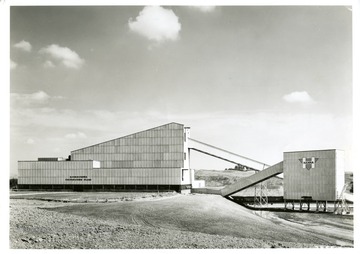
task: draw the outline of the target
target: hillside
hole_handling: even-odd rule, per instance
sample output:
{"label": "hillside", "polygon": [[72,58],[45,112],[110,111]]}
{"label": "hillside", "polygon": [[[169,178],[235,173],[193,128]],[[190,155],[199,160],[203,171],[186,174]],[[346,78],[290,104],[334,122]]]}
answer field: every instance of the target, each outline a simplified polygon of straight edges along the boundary
{"label": "hillside", "polygon": [[[199,169],[195,171],[195,180],[205,180],[205,187],[220,187],[230,185],[242,178],[247,177],[255,173],[253,171],[249,171],[227,170],[211,170]],[[268,195],[273,196],[283,196],[283,180],[277,177],[273,177],[263,182],[268,190]],[[350,183],[346,191],[348,193],[353,193],[353,172],[345,172],[345,183]],[[255,187],[251,187],[235,194],[241,196],[254,196]],[[256,187],[259,188],[259,185]]]}
{"label": "hillside", "polygon": [[[242,178],[250,176],[256,172],[252,171],[227,170],[206,170],[200,169],[202,170],[195,170],[195,180],[205,180],[205,187],[220,187],[230,185]],[[277,177],[273,177],[263,182],[263,185],[265,185],[268,191],[268,195],[273,196],[283,196],[283,180]],[[259,183],[258,185],[248,188],[235,194],[235,195],[246,196],[254,196],[255,191],[255,187],[257,188],[261,187]]]}
{"label": "hillside", "polygon": [[[44,202],[47,198],[46,193],[40,194],[43,200],[35,200],[37,195],[24,195],[24,199],[10,199],[10,244],[12,248],[29,249],[47,249],[51,248],[62,249],[180,249],[189,248],[193,249],[266,248],[297,248],[329,246],[353,246],[353,234],[352,217],[330,216],[319,215],[303,217],[301,213],[295,219],[293,214],[283,219],[276,214],[267,212],[259,213],[249,210],[217,195],[209,195],[199,194],[185,195],[175,194],[159,199],[143,199],[143,193],[132,201],[127,199],[135,197],[133,193],[117,193],[125,199],[112,202],[99,203],[89,202]],[[67,193],[61,193],[62,198],[76,200],[85,198],[82,193]],[[92,201],[98,197],[87,193],[87,200]],[[113,193],[102,193],[103,198],[108,194],[109,199]],[[321,218],[321,224],[317,223]]]}

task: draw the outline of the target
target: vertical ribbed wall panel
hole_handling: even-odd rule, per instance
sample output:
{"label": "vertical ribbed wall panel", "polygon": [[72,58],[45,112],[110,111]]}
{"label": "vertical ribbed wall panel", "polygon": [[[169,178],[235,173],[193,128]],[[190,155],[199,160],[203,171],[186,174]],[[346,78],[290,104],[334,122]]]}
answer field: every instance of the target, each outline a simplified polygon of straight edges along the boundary
{"label": "vertical ribbed wall panel", "polygon": [[[54,162],[43,161],[19,162],[19,178],[24,184],[34,182],[41,184],[121,184],[181,184],[181,168],[184,167],[184,129],[183,125],[173,123],[130,135],[125,137],[112,140],[71,152],[71,161],[58,161]],[[71,177],[79,177],[85,176],[92,181],[65,181]],[[95,160],[100,161],[100,168],[93,169],[92,161],[86,160]]]}
{"label": "vertical ribbed wall panel", "polygon": [[[344,170],[336,166],[336,155],[337,150],[321,150],[319,151],[314,151],[292,152],[284,153],[284,199],[300,199],[304,196],[310,196],[315,200],[326,200],[331,201],[336,199],[336,174],[342,175],[344,174]],[[313,167],[306,168],[305,164],[301,161],[305,158],[311,160],[313,157],[315,161]]]}

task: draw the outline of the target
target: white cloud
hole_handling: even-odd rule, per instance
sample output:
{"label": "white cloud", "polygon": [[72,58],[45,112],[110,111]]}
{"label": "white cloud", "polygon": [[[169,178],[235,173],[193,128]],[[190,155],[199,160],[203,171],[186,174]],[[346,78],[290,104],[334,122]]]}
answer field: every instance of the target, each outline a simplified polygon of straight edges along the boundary
{"label": "white cloud", "polygon": [[76,133],[70,133],[65,135],[65,138],[71,139],[80,138],[87,138],[86,134],[82,132],[78,132]]}
{"label": "white cloud", "polygon": [[42,104],[47,103],[50,97],[48,94],[43,91],[39,91],[37,92],[36,92],[29,94],[11,93],[11,99],[15,101],[21,101],[25,104]]}
{"label": "white cloud", "polygon": [[215,10],[216,6],[190,6],[190,7],[198,10],[205,13],[211,12]]}
{"label": "white cloud", "polygon": [[46,93],[47,92],[42,91],[38,91],[33,93],[27,94],[15,93],[11,93],[11,102],[15,104],[19,104],[23,106],[31,106],[42,105],[47,104],[50,100],[57,99],[61,99],[64,97],[58,96],[51,96]]}
{"label": "white cloud", "polygon": [[30,43],[26,41],[23,40],[13,45],[14,47],[22,50],[27,52],[31,52],[32,47]]}
{"label": "white cloud", "polygon": [[[85,60],[81,58],[80,57],[76,52],[66,47],[62,47],[58,45],[54,44],[48,46],[41,49],[40,49],[39,53],[42,54],[49,56],[54,60],[55,60],[63,64],[65,67],[74,69],[78,69],[82,67],[85,62]],[[52,65],[54,63],[50,61],[49,61]],[[48,65],[50,64],[49,62]]]}
{"label": "white cloud", "polygon": [[161,42],[168,40],[172,40],[173,41],[178,39],[181,28],[181,24],[179,23],[179,19],[172,10],[157,6],[146,6],[138,15],[135,20],[129,19],[128,23],[130,30],[143,36],[152,41]]}
{"label": "white cloud", "polygon": [[35,140],[31,138],[28,138],[25,143],[31,145],[35,143]]}
{"label": "white cloud", "polygon": [[43,66],[46,68],[54,68],[55,66],[52,61],[48,60],[44,62]]}
{"label": "white cloud", "polygon": [[10,69],[12,70],[16,69],[17,65],[18,64],[10,59]]}
{"label": "white cloud", "polygon": [[315,103],[315,102],[311,96],[305,91],[296,91],[289,94],[284,95],[283,98],[286,102],[293,103],[311,104]]}

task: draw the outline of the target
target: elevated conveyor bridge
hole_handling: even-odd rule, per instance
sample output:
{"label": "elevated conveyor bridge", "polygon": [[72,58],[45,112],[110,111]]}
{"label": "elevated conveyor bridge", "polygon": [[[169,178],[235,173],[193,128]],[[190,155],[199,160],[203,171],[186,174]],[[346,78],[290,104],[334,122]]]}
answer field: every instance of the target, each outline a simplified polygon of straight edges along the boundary
{"label": "elevated conveyor bridge", "polygon": [[191,138],[188,138],[189,142],[188,147],[189,149],[232,163],[242,166],[249,170],[257,171],[257,173],[245,178],[241,179],[235,183],[224,188],[216,192],[225,197],[229,196],[233,194],[256,184],[283,173],[283,162],[271,166],[262,162],[248,158],[243,156],[205,143]]}
{"label": "elevated conveyor bridge", "polygon": [[247,169],[259,171],[270,166],[268,164],[248,158],[243,156],[223,149],[191,138],[188,138],[189,142],[188,147],[191,150],[193,150],[222,160],[239,165],[246,167]]}

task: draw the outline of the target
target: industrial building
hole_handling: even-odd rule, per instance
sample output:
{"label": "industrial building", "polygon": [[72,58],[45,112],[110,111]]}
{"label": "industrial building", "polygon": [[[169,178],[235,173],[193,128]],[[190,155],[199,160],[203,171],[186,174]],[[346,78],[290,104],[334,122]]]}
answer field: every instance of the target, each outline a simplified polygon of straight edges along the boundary
{"label": "industrial building", "polygon": [[303,198],[309,198],[320,201],[333,201],[337,199],[341,192],[345,182],[344,167],[344,151],[332,149],[334,150],[307,151],[287,152],[284,153],[284,165],[283,169],[284,173],[284,200],[299,200]]}
{"label": "industrial building", "polygon": [[[169,191],[188,192],[192,189],[195,192],[221,195],[228,198],[240,191],[275,176],[283,178],[284,195],[282,201],[293,206],[295,202],[309,206],[309,202],[316,202],[317,208],[324,207],[325,211],[327,202],[334,202],[338,200],[344,189],[344,152],[336,149],[327,150],[284,152],[283,161],[272,166],[196,140],[190,137],[190,128],[178,123],[170,123],[164,125],[73,151],[68,159],[50,158],[40,158],[36,161],[18,161],[19,177],[18,181],[19,189],[42,190],[106,191]],[[200,152],[235,164],[258,173],[242,179],[233,184],[220,189],[205,188],[205,182],[194,180],[194,173],[190,166],[190,151]]]}
{"label": "industrial building", "polygon": [[58,190],[64,189],[77,191],[116,190],[173,190],[178,191],[190,189],[192,184],[196,183],[189,169],[188,140],[190,129],[181,124],[175,123],[170,123],[165,125],[154,128],[73,151],[68,159],[50,158],[40,158],[36,161],[18,161],[18,167],[19,177],[18,181],[19,189],[28,189],[37,190],[41,189]]}

